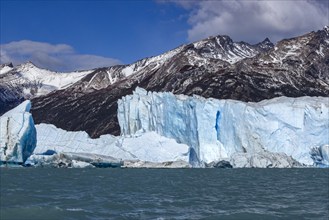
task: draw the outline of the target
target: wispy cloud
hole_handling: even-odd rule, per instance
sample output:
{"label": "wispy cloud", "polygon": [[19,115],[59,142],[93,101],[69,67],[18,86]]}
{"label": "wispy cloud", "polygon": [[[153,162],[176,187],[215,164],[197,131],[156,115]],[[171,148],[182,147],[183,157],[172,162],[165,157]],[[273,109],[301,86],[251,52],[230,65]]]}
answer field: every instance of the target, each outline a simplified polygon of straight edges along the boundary
{"label": "wispy cloud", "polygon": [[122,63],[121,61],[116,59],[94,55],[84,54],[80,54],[76,52],[72,46],[65,44],[52,44],[27,40],[23,40],[21,41],[16,41],[5,44],[0,44],[0,63],[6,63],[11,62],[15,65],[30,61],[41,67],[53,70],[62,71],[66,71],[81,70],[90,69],[98,67],[110,66]]}
{"label": "wispy cloud", "polygon": [[179,5],[190,11],[190,15],[187,22],[192,26],[188,31],[188,40],[193,41],[205,38],[211,35],[224,34],[231,36],[235,40],[244,40],[253,43],[258,42],[266,37],[270,37],[274,41],[302,34],[314,30],[322,29],[326,25],[328,25],[329,9],[329,1],[313,0],[268,0],[264,1],[256,0],[242,0],[194,1],[189,1],[171,0],[163,2],[174,2]]}

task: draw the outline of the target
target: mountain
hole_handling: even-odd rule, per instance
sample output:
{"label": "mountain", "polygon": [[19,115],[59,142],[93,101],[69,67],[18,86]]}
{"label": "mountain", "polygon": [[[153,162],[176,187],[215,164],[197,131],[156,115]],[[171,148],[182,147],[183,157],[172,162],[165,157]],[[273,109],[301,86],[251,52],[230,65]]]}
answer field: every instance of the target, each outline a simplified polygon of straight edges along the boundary
{"label": "mountain", "polygon": [[[52,123],[57,120],[57,126],[68,130],[85,130],[93,137],[97,137],[101,134],[110,133],[118,135],[120,133],[116,116],[117,104],[117,100],[123,96],[130,94],[138,85],[145,88],[150,88],[157,91],[172,91],[167,85],[162,85],[164,76],[170,78],[169,84],[174,80],[188,80],[189,76],[184,76],[179,79],[175,78],[182,72],[187,73],[196,67],[199,72],[206,68],[210,71],[215,71],[218,67],[225,68],[229,67],[231,64],[243,59],[254,56],[264,50],[263,42],[253,46],[243,42],[234,43],[228,36],[217,36],[191,44],[178,47],[161,55],[144,59],[130,65],[109,67],[110,68],[99,68],[73,85],[64,90],[58,91],[51,95],[34,99],[33,104],[34,107],[32,111],[37,122]],[[97,123],[97,129],[95,130],[95,123]],[[70,116],[75,115],[74,119]],[[91,118],[89,119],[85,121],[85,118]],[[43,108],[47,106],[50,108]],[[61,112],[59,117],[59,113],[57,111]]]}
{"label": "mountain", "polygon": [[120,65],[111,67],[99,68],[95,70],[90,74],[82,79],[73,86],[70,91],[80,93],[87,93],[102,89],[118,81],[131,77],[139,76],[148,73],[157,71],[168,62],[172,61],[174,57],[184,52],[188,52],[187,56],[190,56],[192,63],[198,63],[201,65],[207,62],[207,59],[214,59],[230,63],[234,63],[245,58],[254,56],[260,52],[267,50],[273,47],[273,44],[267,39],[260,43],[255,45],[249,45],[248,43],[242,42],[235,43],[227,36],[219,36],[215,37],[212,37],[202,41],[197,42],[193,44],[197,52],[188,49],[190,45],[184,45],[172,50],[158,56],[143,59],[129,65]]}
{"label": "mountain", "polygon": [[33,106],[32,113],[36,123],[50,123],[66,130],[83,130],[93,137],[98,137],[105,133],[120,134],[117,118],[117,100],[126,95],[130,94],[138,86],[153,91],[168,91],[178,94],[192,95],[196,94],[207,98],[230,99],[255,102],[280,96],[298,97],[303,96],[329,96],[329,34],[328,27],[323,28],[325,29],[289,39],[285,39],[274,45],[267,39],[257,44],[253,45],[243,42],[235,42],[227,36],[210,37],[206,39],[186,45],[181,46],[162,55],[143,59],[132,64],[95,69],[91,72],[69,86],[32,99]]}

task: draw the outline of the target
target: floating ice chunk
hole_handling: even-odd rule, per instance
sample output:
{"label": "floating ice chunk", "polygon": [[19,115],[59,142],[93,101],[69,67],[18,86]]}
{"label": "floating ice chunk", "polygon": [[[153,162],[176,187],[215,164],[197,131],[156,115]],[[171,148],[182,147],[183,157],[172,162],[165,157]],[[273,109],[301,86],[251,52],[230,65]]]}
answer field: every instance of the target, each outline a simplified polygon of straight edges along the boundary
{"label": "floating ice chunk", "polygon": [[[92,157],[92,155],[98,155],[109,156],[124,161],[128,160],[135,161],[147,161],[155,163],[159,163],[171,161],[184,161],[188,162],[189,154],[189,148],[187,145],[178,143],[173,139],[164,137],[154,132],[150,132],[144,133],[140,131],[130,137],[117,137],[110,135],[103,135],[96,139],[91,139],[86,132],[75,132],[67,131],[57,128],[53,125],[45,124],[36,125],[38,142],[33,154],[38,155],[49,155],[50,152],[63,153],[71,155],[75,153],[81,156],[86,153],[86,157]],[[88,161],[86,159],[73,158],[74,160],[81,161]],[[39,157],[43,160],[44,158]]]}
{"label": "floating ice chunk", "polygon": [[264,151],[260,152],[258,152],[254,154],[248,153],[237,153],[233,154],[230,161],[234,168],[282,168],[301,167],[301,164],[299,163],[291,157],[290,157],[283,153],[276,153]]}

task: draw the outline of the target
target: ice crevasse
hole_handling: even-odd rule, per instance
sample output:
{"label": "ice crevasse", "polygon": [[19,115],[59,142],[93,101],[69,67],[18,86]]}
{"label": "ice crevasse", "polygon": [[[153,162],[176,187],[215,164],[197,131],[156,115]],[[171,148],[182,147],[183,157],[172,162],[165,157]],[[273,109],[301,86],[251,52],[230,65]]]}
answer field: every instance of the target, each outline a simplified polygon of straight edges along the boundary
{"label": "ice crevasse", "polygon": [[[169,138],[174,138],[177,142],[191,146],[190,163],[198,165],[215,161],[226,160],[239,163],[239,155],[244,155],[244,160],[252,159],[254,155],[266,155],[275,159],[283,155],[305,165],[313,165],[316,157],[320,164],[328,164],[327,158],[329,139],[329,97],[302,97],[296,98],[280,97],[255,103],[249,103],[232,100],[207,99],[197,96],[176,95],[166,92],[162,93],[148,92],[141,88],[137,88],[132,95],[125,96],[118,101],[118,118],[122,135],[129,136],[139,132],[148,132],[152,131]],[[310,152],[314,153],[313,157]]]}

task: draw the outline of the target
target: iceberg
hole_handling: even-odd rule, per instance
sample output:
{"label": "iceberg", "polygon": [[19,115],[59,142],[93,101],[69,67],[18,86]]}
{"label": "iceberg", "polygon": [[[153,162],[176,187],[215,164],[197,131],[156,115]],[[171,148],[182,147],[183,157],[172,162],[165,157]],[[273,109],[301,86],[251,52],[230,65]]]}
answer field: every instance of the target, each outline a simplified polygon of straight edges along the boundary
{"label": "iceberg", "polygon": [[292,156],[288,156],[284,153],[276,153],[264,151],[260,151],[255,154],[249,153],[234,153],[231,158],[231,162],[233,167],[238,168],[279,168],[298,167],[302,167],[302,165],[291,157]]}
{"label": "iceberg", "polygon": [[[103,135],[96,139],[91,139],[87,133],[83,131],[76,132],[66,131],[49,124],[39,124],[35,126],[37,131],[37,145],[32,155],[26,163],[27,165],[40,166],[45,166],[58,167],[58,164],[62,164],[66,167],[70,167],[78,162],[85,162],[98,167],[116,164],[126,161],[130,161],[126,167],[132,167],[136,163],[140,161],[149,162],[149,164],[158,164],[170,162],[181,161],[188,163],[189,157],[189,147],[184,144],[178,144],[175,140],[161,136],[155,132],[139,133],[129,137],[118,137],[110,135]],[[141,167],[141,165],[136,165],[136,167]],[[186,164],[182,164],[184,167]]]}
{"label": "iceberg", "polygon": [[23,164],[27,158],[31,155],[34,150],[36,146],[36,131],[33,120],[32,116],[29,112],[31,107],[31,103],[28,99],[15,108],[9,111],[0,117],[0,159],[1,163],[12,164]]}
{"label": "iceberg", "polygon": [[[200,166],[221,160],[229,161],[237,166],[246,167],[289,167],[300,164],[310,166],[314,164],[311,154],[312,146],[322,146],[329,143],[329,97],[302,97],[296,98],[280,97],[255,103],[249,103],[233,100],[226,100],[208,99],[198,96],[175,95],[168,92],[160,93],[147,91],[138,87],[133,93],[118,100],[118,119],[122,136],[130,136],[140,131],[147,132],[155,132],[162,136],[175,139],[179,143],[185,144],[191,147],[189,161],[191,165]],[[253,163],[247,162],[250,158],[261,160]],[[280,161],[275,163],[275,159]]]}
{"label": "iceberg", "polygon": [[102,168],[109,167],[120,167],[124,164],[122,161],[112,157],[108,156],[94,154],[86,153],[71,153],[60,153],[59,154],[55,153],[53,155],[39,154],[34,154],[30,156],[27,160],[24,165],[26,166],[49,167],[60,168],[58,167],[73,168],[91,168],[98,167]]}

